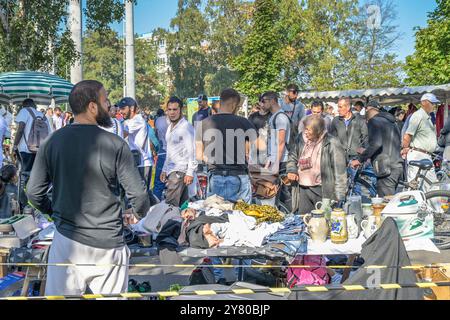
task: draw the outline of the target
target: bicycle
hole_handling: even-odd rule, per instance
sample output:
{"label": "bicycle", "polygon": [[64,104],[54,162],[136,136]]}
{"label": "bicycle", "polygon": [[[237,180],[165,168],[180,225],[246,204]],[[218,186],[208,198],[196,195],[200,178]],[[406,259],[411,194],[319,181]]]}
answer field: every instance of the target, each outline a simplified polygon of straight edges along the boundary
{"label": "bicycle", "polygon": [[[365,168],[365,166],[361,166],[356,169],[356,172],[354,176],[348,175],[348,184],[346,196],[346,199],[353,195],[360,195],[363,203],[368,203],[372,197],[376,197],[377,193],[376,185],[372,184],[372,179],[373,173]],[[358,186],[360,190],[356,190]]]}
{"label": "bicycle", "polygon": [[[446,190],[442,189],[442,180],[440,181],[434,182],[427,178],[426,175],[430,170],[436,170],[433,161],[428,159],[410,161],[408,165],[418,167],[419,169],[414,179],[409,182],[404,181],[400,181],[399,184],[404,186],[406,191],[422,191],[425,195],[426,207],[422,209],[433,215],[434,223],[434,233],[435,235],[433,241],[439,249],[446,249],[450,248],[450,212],[449,208],[450,204],[450,190]],[[425,192],[423,191],[425,182],[426,183],[431,186],[439,186],[441,189]],[[442,173],[444,175],[447,180],[448,173],[445,168]]]}

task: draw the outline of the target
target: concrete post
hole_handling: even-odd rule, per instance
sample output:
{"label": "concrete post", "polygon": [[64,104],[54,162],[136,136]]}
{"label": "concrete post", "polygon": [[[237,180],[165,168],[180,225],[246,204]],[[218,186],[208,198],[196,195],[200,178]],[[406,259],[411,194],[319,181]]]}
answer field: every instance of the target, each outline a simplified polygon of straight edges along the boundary
{"label": "concrete post", "polygon": [[134,33],[134,2],[131,0],[125,0],[125,9],[126,31],[125,39],[126,55],[126,96],[130,97],[135,98],[136,93],[135,86],[135,70]]}
{"label": "concrete post", "polygon": [[71,83],[75,84],[83,80],[82,57],[82,7],[81,0],[70,0],[70,13],[69,20],[71,35],[74,42],[76,51],[80,54],[80,59],[76,61],[72,67],[70,72],[71,78]]}

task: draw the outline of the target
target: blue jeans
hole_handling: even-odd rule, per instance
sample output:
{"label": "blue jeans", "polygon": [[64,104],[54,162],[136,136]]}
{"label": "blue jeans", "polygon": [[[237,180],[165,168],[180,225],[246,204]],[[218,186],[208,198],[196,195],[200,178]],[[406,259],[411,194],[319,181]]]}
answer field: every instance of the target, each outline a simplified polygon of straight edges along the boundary
{"label": "blue jeans", "polygon": [[252,197],[252,193],[250,179],[248,175],[228,176],[212,175],[210,179],[210,183],[208,193],[208,197],[215,194],[222,197],[225,200],[235,202],[239,200],[242,200],[247,203],[251,203]]}
{"label": "blue jeans", "polygon": [[159,200],[162,200],[162,197],[163,191],[165,187],[165,183],[161,182],[160,178],[164,164],[166,157],[166,153],[162,153],[164,154],[159,154],[158,157],[156,165],[155,180],[154,186],[153,193]]}

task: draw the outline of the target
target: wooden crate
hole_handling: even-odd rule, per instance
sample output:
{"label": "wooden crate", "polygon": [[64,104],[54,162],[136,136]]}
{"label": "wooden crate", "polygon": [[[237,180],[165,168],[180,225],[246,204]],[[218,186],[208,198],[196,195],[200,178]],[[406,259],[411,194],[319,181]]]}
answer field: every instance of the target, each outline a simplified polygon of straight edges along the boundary
{"label": "wooden crate", "polygon": [[[417,272],[417,276],[419,281],[423,281],[425,278],[429,281],[437,283],[442,282],[449,282],[450,278],[448,275],[450,272],[450,268],[440,267],[442,268],[424,268]],[[432,287],[432,294],[426,295],[424,300],[450,300],[450,287]]]}

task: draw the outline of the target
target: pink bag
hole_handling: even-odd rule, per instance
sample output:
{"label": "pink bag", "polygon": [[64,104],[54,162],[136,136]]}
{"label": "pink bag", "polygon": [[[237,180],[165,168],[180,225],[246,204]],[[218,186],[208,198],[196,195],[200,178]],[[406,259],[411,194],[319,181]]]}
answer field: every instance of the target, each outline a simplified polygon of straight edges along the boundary
{"label": "pink bag", "polygon": [[320,255],[306,255],[308,256],[299,255],[292,261],[291,265],[298,265],[317,266],[319,267],[305,268],[287,268],[287,286],[292,289],[294,286],[309,285],[324,285],[330,283],[330,277],[327,272],[326,266],[326,262],[324,257]]}

